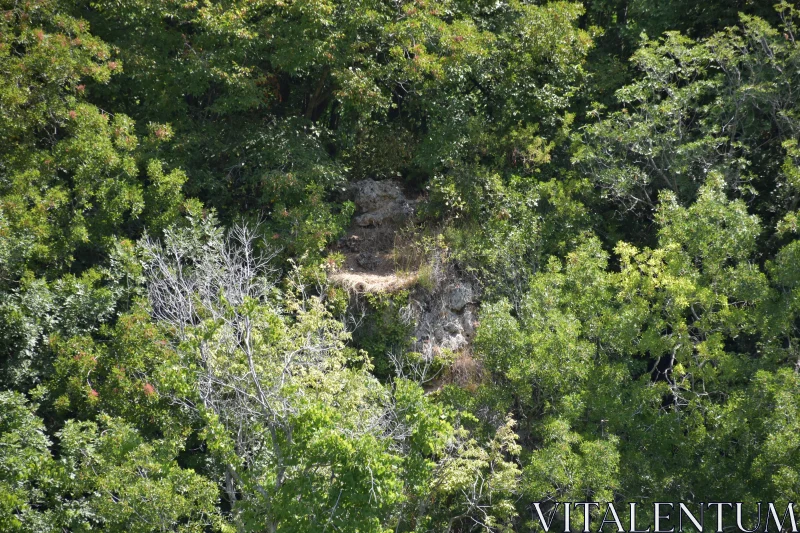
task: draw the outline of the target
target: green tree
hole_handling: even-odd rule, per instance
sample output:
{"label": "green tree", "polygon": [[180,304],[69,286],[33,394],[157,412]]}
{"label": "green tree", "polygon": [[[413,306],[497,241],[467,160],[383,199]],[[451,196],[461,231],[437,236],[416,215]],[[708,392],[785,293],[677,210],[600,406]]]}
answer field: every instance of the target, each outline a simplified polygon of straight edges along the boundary
{"label": "green tree", "polygon": [[246,226],[236,226],[224,234],[209,216],[184,228],[167,229],[163,245],[150,240],[144,241],[151,312],[172,335],[178,351],[162,378],[162,391],[185,406],[187,414],[202,421],[202,437],[215,461],[236,521],[241,527],[283,531],[322,531],[328,528],[385,532],[394,507],[403,501],[403,469],[396,443],[410,438],[406,450],[418,448],[432,455],[450,426],[440,422],[425,432],[412,430],[415,420],[403,421],[407,394],[393,394],[368,371],[372,368],[362,356],[344,346],[349,337],[341,322],[333,318],[321,297],[308,294],[304,285],[297,280],[281,291],[271,280],[270,256],[258,249],[254,231]]}
{"label": "green tree", "polygon": [[121,302],[129,295],[136,268],[130,261],[131,244],[123,238],[138,238],[145,223],[156,232],[177,215],[186,176],[178,170],[165,171],[160,161],[148,156],[129,116],[107,112],[86,100],[94,85],[104,85],[123,68],[108,45],[91,34],[88,22],[70,15],[66,4],[48,1],[4,4],[0,25],[0,219],[0,356],[0,387],[26,390],[48,376],[52,359],[48,346],[50,335],[94,334],[102,323],[113,319]]}
{"label": "green tree", "polygon": [[645,40],[631,58],[640,77],[615,93],[620,108],[603,117],[598,103],[589,114],[597,119],[586,125],[582,133],[575,136],[574,160],[602,191],[603,197],[640,216],[650,216],[658,201],[660,190],[671,190],[682,202],[691,201],[711,173],[722,174],[731,193],[752,203],[752,209],[771,227],[788,214],[792,216],[797,207],[795,138],[798,131],[797,111],[792,90],[799,55],[795,35],[796,8],[787,3],[777,4],[783,23],[775,27],[756,17],[742,16],[741,24],[696,41],[672,30],[657,40]]}
{"label": "green tree", "polygon": [[59,435],[58,457],[54,459],[49,449],[53,444],[45,434],[43,423],[20,393],[2,392],[0,396],[0,456],[3,460],[0,476],[0,523],[5,531],[89,531],[99,528],[110,531],[232,531],[222,519],[217,506],[219,491],[215,484],[192,471],[178,467],[174,459],[182,446],[181,440],[144,441],[136,430],[117,419],[102,417],[102,433],[94,422],[68,422]]}

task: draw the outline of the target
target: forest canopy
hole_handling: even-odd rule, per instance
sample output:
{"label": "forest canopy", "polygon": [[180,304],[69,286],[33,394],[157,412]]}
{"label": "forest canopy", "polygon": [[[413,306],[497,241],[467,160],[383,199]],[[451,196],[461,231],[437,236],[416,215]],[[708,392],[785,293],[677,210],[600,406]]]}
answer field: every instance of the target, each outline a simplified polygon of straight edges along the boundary
{"label": "forest canopy", "polygon": [[0,530],[12,532],[521,532],[538,530],[543,508],[561,531],[583,527],[583,514],[563,515],[556,502],[614,502],[627,522],[627,502],[641,502],[641,524],[652,519],[652,503],[775,502],[780,510],[800,496],[800,5],[758,0],[496,0],[127,0],[0,0]]}

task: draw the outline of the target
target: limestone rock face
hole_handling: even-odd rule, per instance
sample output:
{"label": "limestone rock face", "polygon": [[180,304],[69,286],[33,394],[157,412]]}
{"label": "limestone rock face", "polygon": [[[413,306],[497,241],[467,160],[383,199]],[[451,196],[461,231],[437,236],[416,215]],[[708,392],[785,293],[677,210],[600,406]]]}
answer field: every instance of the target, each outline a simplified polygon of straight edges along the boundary
{"label": "limestone rock face", "polygon": [[412,216],[414,212],[415,202],[406,198],[398,183],[394,181],[377,181],[369,179],[353,183],[352,188],[355,198],[355,202],[362,214],[355,218],[355,223],[361,227],[378,226],[388,223],[400,223]]}
{"label": "limestone rock face", "polygon": [[390,180],[379,181],[367,179],[348,185],[346,198],[355,202],[357,206],[357,214],[344,236],[340,238],[333,249],[344,256],[344,261],[339,270],[329,275],[332,281],[357,292],[393,292],[414,286],[415,276],[410,272],[397,272],[397,261],[394,250],[397,233],[413,215],[417,200],[409,197],[399,182]]}
{"label": "limestone rock face", "polygon": [[451,286],[446,290],[445,297],[447,306],[450,310],[460,312],[466,307],[466,305],[472,302],[473,294],[472,288],[468,285],[464,283],[458,283]]}
{"label": "limestone rock face", "polygon": [[444,278],[444,282],[431,293],[415,294],[417,311],[415,315],[415,336],[418,341],[417,350],[423,353],[432,350],[446,349],[457,352],[467,347],[475,334],[477,304],[473,287],[470,283],[457,277],[451,270]]}
{"label": "limestone rock face", "polygon": [[477,324],[477,318],[473,310],[470,305],[470,308],[465,309],[461,317],[461,321],[463,329],[464,336],[469,340],[473,338]]}

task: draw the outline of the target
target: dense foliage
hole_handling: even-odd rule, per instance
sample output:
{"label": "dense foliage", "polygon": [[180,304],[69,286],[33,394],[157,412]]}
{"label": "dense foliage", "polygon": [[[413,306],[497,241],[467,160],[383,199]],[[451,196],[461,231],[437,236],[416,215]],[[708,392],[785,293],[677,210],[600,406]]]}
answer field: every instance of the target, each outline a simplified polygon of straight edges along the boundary
{"label": "dense foliage", "polygon": [[[0,0],[0,531],[136,531],[405,532],[530,531],[538,522],[532,503],[566,501],[651,502],[798,502],[800,496],[800,47],[794,3],[667,0],[499,1],[266,0],[174,1]],[[423,196],[415,224],[457,273],[474,281],[482,297],[476,336],[465,354],[444,354],[436,369],[444,376],[460,355],[474,366],[469,378],[430,382],[393,364],[414,361],[413,327],[399,318],[410,294],[374,295],[361,302],[326,278],[336,259],[330,248],[349,224],[355,208],[344,192],[348,184],[366,178],[395,179]]]}

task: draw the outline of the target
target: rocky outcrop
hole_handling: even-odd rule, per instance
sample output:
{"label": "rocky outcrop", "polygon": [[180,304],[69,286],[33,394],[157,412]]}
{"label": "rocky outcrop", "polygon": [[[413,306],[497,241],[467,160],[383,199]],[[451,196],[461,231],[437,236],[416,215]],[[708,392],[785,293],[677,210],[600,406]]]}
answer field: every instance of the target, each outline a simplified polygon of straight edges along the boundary
{"label": "rocky outcrop", "polygon": [[[398,230],[413,217],[417,200],[409,198],[403,191],[399,183],[394,181],[377,181],[368,179],[350,184],[348,197],[356,203],[357,211],[349,231],[336,245],[335,250],[343,254],[346,260],[341,273],[347,273],[351,278],[361,273],[365,274],[390,276],[394,274],[396,261],[394,255],[395,236]],[[373,283],[364,286],[382,286]]]}
{"label": "rocky outcrop", "polygon": [[352,184],[356,205],[362,213],[355,218],[355,223],[360,227],[378,226],[389,224],[400,224],[410,218],[414,213],[415,201],[406,197],[398,183],[394,181],[375,181],[371,179],[367,179]]}
{"label": "rocky outcrop", "polygon": [[353,224],[347,234],[339,240],[336,249],[345,256],[345,262],[341,270],[331,275],[331,279],[356,293],[371,292],[390,292],[398,290],[410,290],[410,303],[406,315],[414,324],[414,335],[417,340],[414,350],[432,358],[444,350],[460,353],[468,346],[474,335],[476,324],[477,300],[474,286],[458,274],[442,254],[427,259],[432,281],[424,288],[415,283],[417,274],[413,272],[396,272],[398,250],[395,249],[397,231],[414,216],[417,200],[410,198],[399,183],[391,180],[381,181],[368,179],[350,184],[349,193],[358,208]]}
{"label": "rocky outcrop", "polygon": [[444,349],[456,352],[463,350],[472,341],[477,323],[477,303],[474,297],[475,292],[471,284],[458,278],[451,272],[449,276],[444,276],[443,283],[431,293],[423,291],[414,294],[415,310],[414,317],[416,325],[415,334],[417,341],[417,350],[424,354],[430,351],[435,353]]}

